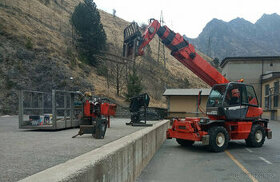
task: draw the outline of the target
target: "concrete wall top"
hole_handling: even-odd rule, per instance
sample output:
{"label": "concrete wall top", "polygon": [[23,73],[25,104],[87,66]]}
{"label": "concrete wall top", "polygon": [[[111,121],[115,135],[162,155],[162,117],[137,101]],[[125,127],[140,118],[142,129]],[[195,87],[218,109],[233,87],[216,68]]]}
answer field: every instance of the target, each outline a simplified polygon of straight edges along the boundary
{"label": "concrete wall top", "polygon": [[[148,152],[153,149],[153,153],[156,153],[155,145],[160,146],[156,141],[157,141],[161,144],[164,140],[167,127],[170,120],[163,120],[163,121],[156,123],[151,127],[147,127],[134,133],[107,144],[99,148],[84,154],[80,156],[58,165],[45,170],[21,180],[21,182],[29,182],[33,181],[40,182],[50,182],[87,181],[96,181],[95,176],[99,176],[98,181],[104,177],[110,181],[111,177],[117,180],[112,180],[115,181],[133,181],[136,177],[131,177],[127,174],[119,180],[118,180],[118,176],[119,170],[126,171],[125,169],[119,169],[120,167],[118,164],[124,161],[130,166],[123,166],[122,163],[123,168],[128,168],[127,171],[129,170],[130,174],[136,174],[136,172],[130,170],[138,170],[135,166],[131,166],[135,164],[135,158],[140,156],[135,156],[134,145],[136,143],[144,137],[146,142],[140,142],[142,149],[147,146],[154,149],[147,148]],[[102,165],[107,169],[111,167],[113,171],[108,178],[102,172]],[[154,155],[151,152],[149,159]],[[120,151],[123,151],[123,155],[120,155]],[[154,145],[152,146],[148,145],[149,143]],[[140,158],[136,160],[141,162]],[[101,161],[106,164],[100,164]],[[125,160],[124,157],[129,157]],[[122,150],[127,149],[126,152]],[[133,163],[129,162],[131,159]]]}

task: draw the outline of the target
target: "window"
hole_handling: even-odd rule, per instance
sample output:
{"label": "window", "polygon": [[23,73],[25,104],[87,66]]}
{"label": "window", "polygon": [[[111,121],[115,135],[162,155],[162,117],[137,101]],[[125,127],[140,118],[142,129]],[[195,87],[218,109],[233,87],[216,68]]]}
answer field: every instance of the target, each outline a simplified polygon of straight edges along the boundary
{"label": "window", "polygon": [[265,85],[265,94],[266,96],[269,95],[269,85],[267,85],[269,84]]}
{"label": "window", "polygon": [[[246,96],[244,97],[243,98],[244,92],[244,86],[240,84],[231,84],[228,86],[227,93],[225,99],[225,106],[236,106],[241,104],[241,99],[242,99],[242,103],[245,102],[246,102]],[[244,102],[243,99],[244,99],[245,99]]]}
{"label": "window", "polygon": [[258,101],[253,87],[248,85],[246,85],[247,95],[248,104],[258,106]]}
{"label": "window", "polygon": [[274,94],[275,94],[273,98],[273,105],[274,107],[278,107],[279,94],[278,96],[279,92],[279,82],[277,81],[278,82],[274,82]]}
{"label": "window", "polygon": [[269,101],[268,102],[269,105],[268,106],[269,109],[273,108],[272,107],[272,96],[268,96]]}
{"label": "window", "polygon": [[274,82],[274,94],[278,94],[279,92],[279,82],[277,81],[278,82]]}
{"label": "window", "polygon": [[224,96],[226,88],[226,85],[218,85],[214,87],[213,87],[211,92],[208,98],[207,107],[217,107],[222,105],[222,103]]}
{"label": "window", "polygon": [[275,95],[273,98],[273,105],[274,107],[278,107],[278,102],[279,98],[278,100],[278,95]]}
{"label": "window", "polygon": [[242,88],[241,96],[242,100],[242,104],[248,104],[249,103],[248,100],[249,102],[248,97],[248,93],[247,95],[246,90],[244,86],[240,87]]}
{"label": "window", "polygon": [[268,109],[269,107],[269,97],[267,97],[269,96],[265,97],[265,108]]}

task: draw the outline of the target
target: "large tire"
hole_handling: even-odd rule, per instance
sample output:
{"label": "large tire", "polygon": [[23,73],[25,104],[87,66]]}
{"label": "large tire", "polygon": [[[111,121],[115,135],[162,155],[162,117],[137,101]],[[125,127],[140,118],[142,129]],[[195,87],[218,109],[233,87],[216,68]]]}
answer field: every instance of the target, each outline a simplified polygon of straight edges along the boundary
{"label": "large tire", "polygon": [[187,140],[181,139],[176,138],[177,143],[181,145],[181,146],[188,147],[193,145],[194,143],[194,141]]}
{"label": "large tire", "polygon": [[265,137],[265,132],[264,128],[260,125],[258,124],[254,124],[256,125],[252,125],[251,131],[247,139],[245,139],[246,143],[247,146],[252,147],[262,147],[263,143],[264,145]]}
{"label": "large tire", "polygon": [[214,152],[221,152],[225,150],[227,148],[229,140],[229,136],[227,131],[224,127],[220,126],[213,126],[208,130],[209,138],[209,149]]}

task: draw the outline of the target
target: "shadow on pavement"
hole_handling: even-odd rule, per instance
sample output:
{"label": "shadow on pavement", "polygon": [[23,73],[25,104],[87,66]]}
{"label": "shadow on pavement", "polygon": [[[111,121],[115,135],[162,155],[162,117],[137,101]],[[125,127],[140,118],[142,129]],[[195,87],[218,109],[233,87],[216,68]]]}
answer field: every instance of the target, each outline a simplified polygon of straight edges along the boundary
{"label": "shadow on pavement", "polygon": [[[178,144],[177,146],[173,146],[175,147],[182,150],[188,150],[189,152],[202,153],[216,153],[214,152],[209,151],[208,146],[203,145],[199,142],[195,142],[195,144],[192,144],[194,145],[188,147],[184,147]],[[231,141],[233,142],[229,142],[227,149],[227,150],[244,149],[246,147],[246,143],[242,141],[238,142],[240,141],[233,141],[235,142]]]}

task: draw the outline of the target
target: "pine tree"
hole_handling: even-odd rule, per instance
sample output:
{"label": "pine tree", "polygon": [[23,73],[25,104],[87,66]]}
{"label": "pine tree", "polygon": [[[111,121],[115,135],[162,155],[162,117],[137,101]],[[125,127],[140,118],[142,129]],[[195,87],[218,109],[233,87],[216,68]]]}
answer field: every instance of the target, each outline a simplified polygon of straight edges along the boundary
{"label": "pine tree", "polygon": [[211,62],[213,62],[213,66],[216,68],[220,67],[219,66],[219,59],[217,58],[213,58],[215,59]]}
{"label": "pine tree", "polygon": [[135,71],[133,71],[133,73],[128,75],[127,92],[126,97],[128,101],[129,99],[130,98],[136,96],[140,94],[143,88],[141,84],[141,80],[140,79],[137,75]]}
{"label": "pine tree", "polygon": [[106,41],[106,35],[101,22],[100,21],[100,16],[95,3],[91,0],[85,0],[84,3],[78,3],[80,4],[76,7],[71,19],[74,27],[79,36],[78,42],[79,46],[79,52],[81,56],[82,57],[90,64],[94,66],[96,66],[96,60],[93,55],[98,54],[101,50],[105,49]]}

